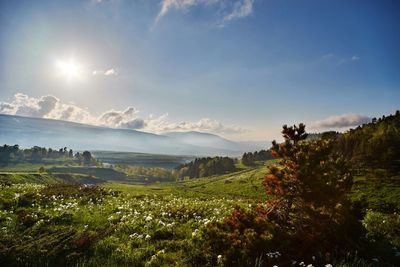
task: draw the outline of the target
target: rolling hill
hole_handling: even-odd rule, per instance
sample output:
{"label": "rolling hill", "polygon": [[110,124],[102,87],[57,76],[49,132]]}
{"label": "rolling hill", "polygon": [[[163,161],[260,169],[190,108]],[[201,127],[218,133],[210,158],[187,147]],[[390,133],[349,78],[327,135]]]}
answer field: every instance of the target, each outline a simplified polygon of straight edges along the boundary
{"label": "rolling hill", "polygon": [[106,150],[160,154],[183,155],[206,156],[224,155],[229,156],[238,156],[245,152],[259,149],[263,149],[267,147],[267,143],[261,144],[234,142],[213,134],[196,132],[173,132],[159,135],[150,133],[127,129],[118,129],[95,126],[65,121],[17,116],[0,114],[0,144],[18,144],[22,147],[30,147],[35,145],[55,148],[67,146],[76,150]]}

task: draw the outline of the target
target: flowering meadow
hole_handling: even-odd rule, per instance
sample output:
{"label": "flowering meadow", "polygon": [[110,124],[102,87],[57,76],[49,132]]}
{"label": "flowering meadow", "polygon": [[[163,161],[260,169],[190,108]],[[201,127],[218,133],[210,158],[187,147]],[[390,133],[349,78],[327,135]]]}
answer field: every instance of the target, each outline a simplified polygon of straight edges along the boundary
{"label": "flowering meadow", "polygon": [[191,242],[209,223],[219,221],[231,212],[233,204],[250,205],[247,201],[213,198],[207,199],[178,197],[173,195],[144,195],[136,196],[106,188],[78,185],[57,184],[53,185],[15,184],[10,186],[2,186],[0,194],[1,203],[0,216],[0,250],[1,266],[25,265],[50,266],[57,264],[65,265],[128,266],[167,266],[188,264]]}

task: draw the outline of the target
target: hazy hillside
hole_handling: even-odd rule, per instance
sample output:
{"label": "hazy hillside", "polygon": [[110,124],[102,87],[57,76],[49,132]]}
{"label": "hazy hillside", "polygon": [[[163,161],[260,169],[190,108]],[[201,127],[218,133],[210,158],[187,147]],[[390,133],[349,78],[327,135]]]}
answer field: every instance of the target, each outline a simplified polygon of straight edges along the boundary
{"label": "hazy hillside", "polygon": [[[5,144],[18,144],[22,147],[30,147],[36,145],[50,147],[62,147],[67,146],[79,150],[87,149],[92,150],[106,150],[162,154],[207,156],[220,155],[238,156],[247,151],[257,149],[255,145],[248,145],[227,140],[216,135],[195,132],[181,133],[171,133],[164,135],[159,135],[127,129],[117,129],[94,126],[64,121],[25,117],[5,115],[0,115],[0,143]],[[264,148],[262,145],[259,149]]]}
{"label": "hazy hillside", "polygon": [[258,150],[267,148],[271,144],[268,142],[254,141],[236,142],[226,139],[214,134],[200,132],[190,131],[188,132],[169,132],[162,134],[177,141],[188,145],[192,145],[208,147],[216,148],[221,149],[226,149],[228,148],[233,151],[241,151],[245,152]]}

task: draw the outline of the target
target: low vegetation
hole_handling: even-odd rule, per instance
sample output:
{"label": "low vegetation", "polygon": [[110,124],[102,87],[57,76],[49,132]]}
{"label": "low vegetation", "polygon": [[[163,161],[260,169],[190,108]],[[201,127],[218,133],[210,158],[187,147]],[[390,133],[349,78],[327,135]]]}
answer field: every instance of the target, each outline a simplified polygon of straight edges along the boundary
{"label": "low vegetation", "polygon": [[157,167],[146,167],[138,166],[120,165],[116,165],[116,169],[122,171],[130,176],[130,180],[132,181],[144,183],[165,182],[170,182],[175,181],[179,179],[178,172],[174,169],[169,169]]}

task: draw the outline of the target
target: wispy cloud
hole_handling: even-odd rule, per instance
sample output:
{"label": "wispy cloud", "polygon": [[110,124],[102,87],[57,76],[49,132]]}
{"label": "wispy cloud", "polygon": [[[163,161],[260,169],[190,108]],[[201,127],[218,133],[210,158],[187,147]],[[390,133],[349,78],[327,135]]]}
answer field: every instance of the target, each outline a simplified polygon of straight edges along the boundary
{"label": "wispy cloud", "polygon": [[345,58],[340,59],[338,63],[338,65],[340,65],[348,63],[354,63],[359,61],[360,59],[361,58],[357,55],[353,55],[353,56]]}
{"label": "wispy cloud", "polygon": [[322,55],[319,60],[322,61],[329,61],[335,64],[340,65],[350,63],[355,63],[361,60],[360,56],[356,55],[348,56],[347,57],[341,56],[331,53],[327,53],[327,54]]}
{"label": "wispy cloud", "polygon": [[161,8],[156,18],[155,23],[156,23],[172,9],[181,10],[185,10],[191,7],[199,4],[204,1],[196,0],[164,0],[160,3],[161,7]]}
{"label": "wispy cloud", "polygon": [[198,131],[225,134],[238,133],[244,131],[240,127],[233,125],[225,125],[213,119],[207,118],[203,118],[197,121],[191,122],[174,122],[170,120],[167,113],[160,116],[149,115],[145,117],[140,116],[140,111],[132,106],[122,110],[112,110],[106,111],[98,116],[93,115],[87,108],[83,108],[73,104],[65,103],[55,96],[49,95],[43,96],[36,98],[21,93],[17,93],[11,102],[0,102],[0,114],[18,115],[23,116],[64,120],[69,121],[101,126],[116,128],[133,129],[139,129],[145,131],[156,133],[171,131]]}
{"label": "wispy cloud", "polygon": [[160,10],[155,20],[154,25],[155,25],[165,16],[173,9],[179,11],[184,11],[188,10],[197,6],[212,6],[219,11],[218,14],[224,14],[218,20],[217,25],[223,26],[226,22],[231,21],[237,19],[246,17],[252,14],[253,10],[253,6],[254,0],[241,0],[237,1],[225,0],[162,0],[160,3]]}
{"label": "wispy cloud", "polygon": [[227,15],[223,18],[223,21],[229,21],[234,20],[239,18],[243,18],[249,16],[253,11],[253,0],[242,0],[244,1],[239,1],[235,3],[232,11]]}
{"label": "wispy cloud", "polygon": [[114,76],[118,75],[118,73],[116,69],[112,68],[111,69],[105,70],[94,70],[92,73],[92,75],[96,76],[100,75],[107,76]]}
{"label": "wispy cloud", "polygon": [[311,128],[316,129],[334,129],[347,128],[357,126],[371,121],[371,118],[365,115],[352,113],[348,113],[350,114],[346,114],[331,116],[321,120],[317,121],[311,125]]}
{"label": "wispy cloud", "polygon": [[334,57],[334,54],[332,53],[328,53],[323,55],[322,54],[321,59],[326,60]]}

